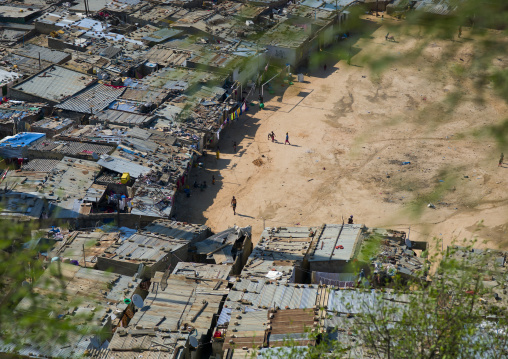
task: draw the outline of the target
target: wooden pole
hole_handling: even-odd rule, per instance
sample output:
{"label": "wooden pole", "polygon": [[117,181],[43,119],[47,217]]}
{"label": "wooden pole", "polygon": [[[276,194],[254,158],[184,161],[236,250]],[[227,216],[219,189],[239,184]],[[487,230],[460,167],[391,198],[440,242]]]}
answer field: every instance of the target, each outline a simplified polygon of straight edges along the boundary
{"label": "wooden pole", "polygon": [[86,262],[85,251],[85,247],[83,243],[82,247],[83,253],[84,266],[86,269]]}

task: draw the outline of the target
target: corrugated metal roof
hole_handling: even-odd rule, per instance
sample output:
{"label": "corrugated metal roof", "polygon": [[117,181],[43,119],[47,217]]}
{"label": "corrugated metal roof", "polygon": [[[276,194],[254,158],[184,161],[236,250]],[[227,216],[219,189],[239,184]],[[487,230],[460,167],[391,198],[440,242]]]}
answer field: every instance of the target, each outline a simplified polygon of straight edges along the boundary
{"label": "corrugated metal roof", "polygon": [[157,263],[170,253],[179,249],[187,245],[187,241],[171,239],[164,236],[141,233],[136,233],[131,236],[120,244],[120,246],[115,245],[109,248],[106,252],[106,257],[112,259],[129,261],[130,262],[140,262],[149,261]]}
{"label": "corrugated metal roof", "polygon": [[[337,260],[346,261],[352,259],[354,256],[355,248],[360,244],[359,242],[361,231],[363,226],[355,224],[346,224],[342,225],[338,224],[327,224],[323,230],[319,238],[316,243],[314,250],[310,253],[309,262]],[[340,248],[341,245],[344,248]]]}
{"label": "corrugated metal roof", "polygon": [[46,129],[59,130],[69,126],[69,125],[73,125],[74,121],[68,118],[45,118],[41,120],[36,122],[34,122],[31,126],[31,128],[35,133],[37,129]]}
{"label": "corrugated metal roof", "polygon": [[122,49],[117,47],[111,46],[108,47],[100,51],[99,55],[104,57],[111,58],[112,58],[119,54],[122,50]]}
{"label": "corrugated metal roof", "polygon": [[114,146],[82,142],[72,141],[58,141],[45,139],[43,140],[31,145],[28,150],[33,151],[54,152],[72,156],[73,155],[80,155],[87,156],[91,159],[93,159],[93,153],[100,155],[111,153],[115,148]]}
{"label": "corrugated metal roof", "polygon": [[87,191],[93,183],[95,175],[100,171],[100,168],[95,162],[66,157],[65,156],[49,175],[47,180],[41,190],[40,196],[52,201],[50,207],[52,216],[56,218],[75,218],[79,216],[79,210]]}
{"label": "corrugated metal roof", "polygon": [[190,277],[197,277],[209,279],[217,279],[228,280],[232,267],[228,265],[209,264],[199,263],[183,262],[179,262],[173,270],[172,275],[180,275]]}
{"label": "corrugated metal roof", "polygon": [[[57,311],[55,315],[61,314],[75,324],[81,324],[77,322],[78,314],[92,315],[93,319],[86,322],[87,327],[104,328],[112,321],[114,327],[118,319],[112,319],[110,315],[116,311],[123,312],[127,307],[122,299],[131,297],[138,287],[139,281],[129,277],[77,266],[61,263],[54,263],[48,268],[34,285],[34,291],[43,294],[53,293],[53,296],[39,296],[37,305],[42,306],[51,304]],[[61,344],[56,341],[41,342],[33,343],[28,342],[20,349],[19,354],[28,356],[77,358],[83,356],[85,350],[100,347],[101,341],[95,336],[88,334],[80,334],[69,331],[67,341]],[[29,298],[24,298],[14,310],[21,311],[32,309],[33,301]],[[6,347],[0,343],[0,351],[13,351],[13,347]],[[74,299],[81,300],[86,293],[86,300],[81,301],[76,309]],[[59,299],[64,285],[66,300]],[[59,273],[57,266],[61,269],[62,276],[57,277],[54,273]]]}
{"label": "corrugated metal roof", "polygon": [[13,52],[19,55],[35,59],[39,59],[39,55],[41,60],[56,64],[62,63],[64,61],[71,58],[71,55],[67,53],[53,49],[32,44],[27,44],[22,47],[16,48]]}
{"label": "corrugated metal roof", "polygon": [[103,155],[97,163],[103,167],[115,172],[119,173],[123,173],[125,172],[129,173],[132,178],[137,178],[142,175],[150,173],[151,169],[149,168],[118,157],[108,156],[110,155]]}
{"label": "corrugated metal roof", "polygon": [[[52,66],[13,87],[13,89],[21,91],[34,96],[54,102],[59,102],[70,96],[75,94],[82,90],[95,81],[95,78],[89,75],[58,66]],[[12,95],[15,99],[15,94]]]}
{"label": "corrugated metal roof", "polygon": [[32,159],[27,163],[22,165],[22,170],[24,171],[45,172],[51,172],[57,165],[60,161],[61,160],[45,159]]}
{"label": "corrugated metal roof", "polygon": [[207,235],[209,233],[209,229],[206,225],[190,224],[164,219],[160,219],[154,221],[143,230],[154,233],[162,234],[171,238],[183,239],[192,242],[203,239],[202,237]]}
{"label": "corrugated metal roof", "polygon": [[132,113],[114,110],[110,109],[106,109],[106,110],[95,113],[100,122],[131,126],[133,125],[137,126],[144,127],[148,125],[153,121],[154,117],[149,115],[144,115],[136,113]]}
{"label": "corrugated metal roof", "polygon": [[266,283],[264,278],[258,281],[246,280],[245,279],[235,283],[226,300],[225,306],[229,308],[243,308],[247,307],[255,309],[278,307],[284,309],[298,309],[313,308],[316,304],[320,295],[320,291],[318,285],[289,284],[273,283]]}
{"label": "corrugated metal roof", "polygon": [[121,140],[121,144],[132,147],[134,149],[144,152],[155,152],[159,147],[159,145],[154,142],[150,140],[131,137],[125,137]]}
{"label": "corrugated metal roof", "polygon": [[96,84],[75,96],[56,106],[58,108],[75,112],[91,114],[91,113],[95,114],[105,109],[124,92],[125,88],[116,88],[111,86],[107,86],[103,84]]}
{"label": "corrugated metal roof", "polygon": [[164,28],[154,32],[149,35],[142,38],[142,40],[159,43],[159,42],[163,42],[173,37],[179,36],[179,35],[183,33],[183,31],[171,28]]}
{"label": "corrugated metal roof", "polygon": [[159,352],[159,350],[170,353],[175,347],[177,342],[186,342],[191,331],[201,344],[209,333],[211,326],[224,295],[227,293],[226,288],[227,282],[223,281],[212,283],[197,283],[193,280],[186,280],[179,276],[171,277],[164,280],[161,273],[157,273],[153,280],[151,289],[144,301],[145,307],[136,313],[127,328],[123,328],[116,331],[110,343],[109,348],[112,352],[135,350],[145,352]]}

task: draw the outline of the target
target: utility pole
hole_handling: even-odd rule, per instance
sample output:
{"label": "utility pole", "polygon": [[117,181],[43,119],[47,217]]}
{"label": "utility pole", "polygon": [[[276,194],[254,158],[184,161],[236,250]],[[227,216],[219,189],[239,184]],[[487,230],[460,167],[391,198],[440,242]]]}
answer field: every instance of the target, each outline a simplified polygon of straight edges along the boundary
{"label": "utility pole", "polygon": [[84,266],[86,269],[86,262],[85,251],[85,247],[83,243],[82,247],[83,253]]}

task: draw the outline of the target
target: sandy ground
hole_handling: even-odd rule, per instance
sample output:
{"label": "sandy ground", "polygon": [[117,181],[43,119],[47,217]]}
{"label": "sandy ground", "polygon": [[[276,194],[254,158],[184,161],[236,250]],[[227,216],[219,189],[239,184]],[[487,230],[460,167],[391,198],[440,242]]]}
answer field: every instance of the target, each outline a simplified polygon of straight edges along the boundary
{"label": "sandy ground", "polygon": [[[389,66],[380,76],[374,76],[368,68],[355,64],[366,55],[377,56],[382,53],[400,54],[419,45],[419,40],[408,36],[399,38],[397,42],[385,42],[386,29],[381,26],[369,36],[358,40],[351,66],[342,61],[308,74],[305,83],[296,83],[288,88],[278,86],[272,96],[265,96],[265,110],[254,108],[222,132],[220,143],[221,155],[218,161],[211,152],[206,156],[204,169],[193,169],[191,180],[206,181],[209,187],[203,191],[193,191],[190,199],[181,196],[177,204],[177,218],[188,222],[205,223],[217,232],[234,225],[252,225],[254,242],[258,239],[263,226],[290,226],[338,223],[353,214],[356,222],[370,227],[384,227],[411,231],[411,240],[443,239],[445,246],[453,241],[477,237],[489,241],[488,246],[507,248],[508,204],[507,179],[508,163],[498,168],[500,149],[492,137],[478,135],[477,130],[501,122],[508,109],[504,101],[498,99],[487,90],[484,103],[477,102],[472,78],[457,73],[455,66],[470,60],[473,52],[469,42],[457,43],[462,48],[444,69],[434,67],[441,59],[445,42],[431,42],[420,56],[403,66]],[[230,203],[233,194],[238,199],[237,216],[233,215]],[[266,140],[270,131],[275,131],[277,142]],[[284,145],[285,132],[289,132],[290,145]],[[459,93],[462,99],[455,106],[453,100]],[[263,162],[259,167],[252,163],[258,158]],[[233,152],[233,140],[238,144],[237,153]],[[212,174],[218,181],[212,186]],[[435,209],[426,206],[431,202]]]}

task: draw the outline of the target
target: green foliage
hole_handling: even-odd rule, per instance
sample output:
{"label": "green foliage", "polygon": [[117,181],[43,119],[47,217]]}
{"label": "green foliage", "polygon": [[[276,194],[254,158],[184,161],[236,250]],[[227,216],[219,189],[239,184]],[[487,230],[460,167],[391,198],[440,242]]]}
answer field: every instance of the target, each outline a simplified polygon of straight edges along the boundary
{"label": "green foliage", "polygon": [[[72,314],[73,309],[86,299],[86,293],[82,298],[69,300],[66,291],[66,281],[59,261],[49,266],[39,257],[39,253],[48,251],[49,247],[42,242],[34,244],[27,245],[31,239],[30,232],[31,226],[25,222],[4,221],[0,223],[3,234],[0,240],[0,340],[3,344],[12,346],[12,352],[29,345],[35,347],[46,347],[52,343],[63,344],[68,342],[73,336],[90,333],[101,334],[91,326],[87,326],[92,316],[83,314]],[[34,238],[38,239],[41,232],[34,231]]]}

